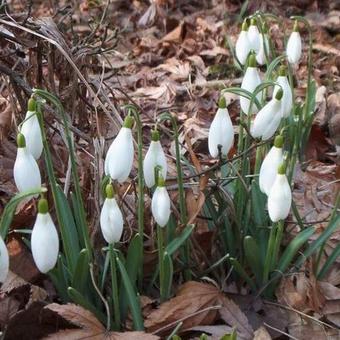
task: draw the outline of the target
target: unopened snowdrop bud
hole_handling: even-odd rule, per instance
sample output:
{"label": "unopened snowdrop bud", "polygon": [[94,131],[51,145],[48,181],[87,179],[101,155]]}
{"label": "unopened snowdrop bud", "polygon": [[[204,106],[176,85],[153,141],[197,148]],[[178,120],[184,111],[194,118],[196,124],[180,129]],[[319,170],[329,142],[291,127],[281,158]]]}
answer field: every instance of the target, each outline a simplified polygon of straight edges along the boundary
{"label": "unopened snowdrop bud", "polygon": [[245,64],[249,53],[251,49],[250,44],[248,37],[248,26],[245,20],[242,25],[242,28],[239,36],[237,40],[235,48],[236,56],[240,63],[243,65]]}
{"label": "unopened snowdrop bud", "polygon": [[269,216],[272,222],[277,222],[280,220],[284,220],[288,215],[290,210],[292,198],[291,189],[285,174],[286,169],[285,164],[281,164],[278,168],[278,171],[274,182],[269,194],[268,199],[268,208]]}
{"label": "unopened snowdrop bud", "polygon": [[162,176],[160,175],[158,179],[157,187],[154,193],[152,198],[152,202],[151,206],[152,214],[155,220],[160,227],[164,227],[167,224],[170,217],[170,198],[167,191],[165,186],[165,182]]}
{"label": "unopened snowdrop bud", "polygon": [[260,35],[260,45],[259,50],[256,55],[256,59],[258,63],[258,64],[263,65],[266,63],[267,59],[267,57],[269,57],[270,52],[269,45],[268,32],[268,28],[264,24],[262,31],[262,32]]}
{"label": "unopened snowdrop bud", "polygon": [[[249,57],[248,66],[245,73],[244,77],[242,81],[241,88],[250,92],[251,93],[253,93],[256,87],[261,84],[261,81],[258,70],[256,66],[256,58],[255,54],[251,54]],[[250,103],[250,99],[246,98],[247,97],[240,96],[240,104],[242,111],[246,114],[248,114],[249,110]],[[255,113],[257,112],[257,108],[254,102],[252,105],[251,112],[249,113]],[[261,90],[256,96],[258,100],[261,100]]]}
{"label": "unopened snowdrop bud", "polygon": [[251,133],[254,138],[262,138],[262,140],[266,140],[271,138],[275,133],[280,123],[281,117],[281,101],[283,94],[282,88],[281,90],[280,88],[275,97],[270,101],[258,112],[251,128]]}
{"label": "unopened snowdrop bud", "polygon": [[302,45],[301,38],[300,34],[298,30],[298,23],[299,22],[295,21],[293,31],[290,36],[287,43],[286,52],[289,63],[294,64],[298,64],[299,61],[301,57],[302,51]]}
{"label": "unopened snowdrop bud", "polygon": [[116,180],[120,183],[123,183],[128,177],[131,171],[132,165],[133,165],[134,149],[133,143],[132,128],[134,120],[129,114],[125,119],[122,127],[118,134],[112,143],[107,153],[105,161],[105,174],[110,176],[112,180]]}
{"label": "unopened snowdrop bud", "polygon": [[283,137],[280,135],[276,136],[274,141],[274,145],[268,153],[264,159],[261,166],[259,176],[259,182],[260,190],[268,196],[274,182],[277,174],[277,170],[279,166],[283,160],[283,154],[282,150],[283,144]]}
{"label": "unopened snowdrop bud", "polygon": [[119,242],[121,238],[123,230],[123,217],[120,209],[114,197],[114,189],[111,183],[106,186],[106,198],[103,205],[101,212],[100,219],[100,224],[102,233],[104,238],[107,243],[112,244]]}
{"label": "unopened snowdrop bud", "polygon": [[283,96],[281,102],[281,111],[282,117],[287,118],[290,114],[292,109],[293,103],[293,97],[292,92],[286,73],[286,69],[284,65],[282,65],[279,70],[279,75],[276,81],[281,86],[274,86],[276,87],[274,89],[273,96],[275,96],[280,88],[281,87],[283,91]]}
{"label": "unopened snowdrop bud", "polygon": [[257,25],[256,19],[254,18],[252,18],[250,22],[250,25],[248,31],[248,37],[250,45],[250,49],[254,50],[257,54],[259,52],[260,48],[260,34]]}
{"label": "unopened snowdrop bud", "polygon": [[156,130],[151,131],[151,142],[143,163],[143,167],[144,177],[146,185],[150,188],[155,185],[155,169],[158,165],[161,169],[160,172],[165,180],[167,172],[167,164],[165,155],[162,147],[160,141],[160,133]]}
{"label": "unopened snowdrop bud", "polygon": [[221,152],[222,156],[227,156],[228,153],[233,144],[234,140],[234,132],[232,123],[226,105],[226,101],[224,96],[222,96],[219,101],[219,106],[216,114],[212,122],[209,130],[208,141],[208,146],[210,154],[214,158],[218,157],[219,153],[219,148],[221,148]]}
{"label": "unopened snowdrop bud", "polygon": [[57,261],[59,250],[59,239],[57,231],[54,223],[48,211],[48,204],[46,199],[41,198],[38,203],[38,212],[36,220],[32,230],[31,239],[31,246],[33,258],[36,265],[40,272],[45,273],[53,269]]}
{"label": "unopened snowdrop bud", "polygon": [[43,149],[42,136],[39,122],[36,113],[36,102],[34,98],[30,98],[28,102],[28,110],[26,114],[25,119],[21,127],[20,132],[25,136],[26,144],[28,150],[36,160],[40,157]]}
{"label": "unopened snowdrop bud", "polygon": [[15,162],[13,172],[15,183],[19,191],[19,192],[23,192],[33,190],[37,190],[41,188],[41,177],[38,165],[34,158],[28,150],[26,146],[25,138],[23,134],[19,133],[17,136],[17,146],[18,146],[16,159]]}
{"label": "unopened snowdrop bud", "polygon": [[9,268],[9,258],[8,251],[6,245],[1,236],[0,237],[0,283],[2,283],[5,281],[8,274]]}

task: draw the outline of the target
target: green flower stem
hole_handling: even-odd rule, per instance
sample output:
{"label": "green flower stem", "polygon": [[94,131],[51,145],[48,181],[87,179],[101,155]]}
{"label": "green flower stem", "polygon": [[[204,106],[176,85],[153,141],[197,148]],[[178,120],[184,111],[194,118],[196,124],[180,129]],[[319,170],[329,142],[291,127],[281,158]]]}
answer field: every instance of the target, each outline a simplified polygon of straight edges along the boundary
{"label": "green flower stem", "polygon": [[277,228],[276,232],[275,241],[273,252],[271,258],[272,259],[271,266],[271,270],[275,269],[278,262],[280,247],[283,235],[284,225],[284,220],[283,222],[282,220],[277,223]]}
{"label": "green flower stem", "polygon": [[116,257],[114,253],[114,245],[109,243],[110,268],[111,272],[112,295],[113,300],[114,320],[114,330],[119,331],[121,322],[120,317],[120,311],[119,298],[118,285],[117,274]]}
{"label": "green flower stem", "polygon": [[159,266],[159,275],[160,295],[160,301],[161,303],[165,301],[166,299],[166,288],[164,285],[164,274],[165,276],[164,269],[164,230],[158,224],[157,227],[157,236],[158,246]]}
{"label": "green flower stem", "polygon": [[[128,110],[129,114],[132,113],[135,119],[137,128],[138,158],[138,208],[137,212],[138,224],[138,232],[143,240],[144,234],[144,185],[143,162],[143,149],[142,128],[142,124],[140,119],[140,115],[136,107],[132,105],[127,105],[126,107]],[[140,257],[141,257],[140,262],[142,264],[139,269],[139,287],[142,288],[143,276],[143,261],[144,255],[143,242],[141,242]]]}
{"label": "green flower stem", "polygon": [[264,266],[263,278],[262,281],[264,284],[267,283],[269,277],[269,273],[271,268],[272,256],[274,251],[276,238],[276,233],[277,225],[278,224],[274,223],[271,229],[268,243],[267,248],[266,256]]}

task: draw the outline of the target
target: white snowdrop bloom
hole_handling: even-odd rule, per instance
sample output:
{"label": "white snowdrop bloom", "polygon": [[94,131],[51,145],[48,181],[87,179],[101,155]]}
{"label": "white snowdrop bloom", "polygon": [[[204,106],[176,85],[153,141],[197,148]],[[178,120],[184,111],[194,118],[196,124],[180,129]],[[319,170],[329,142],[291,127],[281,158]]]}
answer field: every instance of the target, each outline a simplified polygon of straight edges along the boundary
{"label": "white snowdrop bloom", "polygon": [[287,58],[290,64],[298,64],[302,54],[302,43],[300,34],[298,30],[298,22],[296,21],[294,25],[293,31],[290,36],[287,43],[286,50]]}
{"label": "white snowdrop bloom", "polygon": [[245,64],[249,53],[251,49],[250,47],[250,43],[248,37],[248,26],[246,22],[246,21],[242,24],[242,28],[236,43],[235,50],[236,56],[240,63],[243,65]]}
{"label": "white snowdrop bloom", "polygon": [[252,125],[251,129],[251,133],[254,138],[262,138],[262,140],[266,140],[272,137],[275,133],[280,123],[281,119],[281,101],[283,92],[280,88],[275,97],[264,106],[258,113]]}
{"label": "white snowdrop bloom", "polygon": [[[256,66],[256,58],[254,54],[251,54],[249,58],[249,64],[246,70],[244,77],[242,81],[241,88],[250,92],[251,93],[253,93],[256,87],[261,84],[261,79],[258,70]],[[248,114],[249,110],[250,103],[250,99],[246,98],[247,97],[240,96],[240,104],[242,111],[246,114]],[[257,112],[257,108],[254,102],[252,105],[251,112],[249,113],[255,113]],[[256,95],[257,100],[261,100],[261,91]]]}
{"label": "white snowdrop bloom", "polygon": [[0,237],[0,283],[2,283],[5,281],[8,274],[9,268],[9,256],[8,251],[6,245],[1,236]]}
{"label": "white snowdrop bloom", "polygon": [[278,171],[275,180],[271,189],[268,196],[268,208],[269,216],[272,222],[277,222],[280,220],[284,220],[288,215],[290,210],[292,198],[291,189],[285,174],[285,167],[282,163],[278,169]]}
{"label": "white snowdrop bloom", "polygon": [[[260,34],[260,47],[258,52],[256,55],[256,59],[259,65],[263,65],[265,64],[267,60],[266,56],[266,52],[267,52],[267,56],[269,57],[270,52],[269,45],[269,41],[267,33],[262,33],[264,34]],[[265,50],[266,47],[266,51]]]}
{"label": "white snowdrop bloom", "polygon": [[279,75],[276,81],[281,86],[277,86],[274,87],[273,97],[274,96],[275,96],[277,92],[280,88],[281,87],[283,91],[283,96],[281,102],[281,110],[282,116],[283,118],[287,118],[290,114],[293,106],[293,97],[292,90],[289,83],[288,79],[286,75],[286,70],[284,66],[281,66],[279,71]]}
{"label": "white snowdrop bloom", "polygon": [[36,113],[36,103],[34,99],[30,97],[28,104],[28,110],[26,114],[25,119],[21,127],[20,131],[25,137],[26,142],[26,146],[29,151],[36,160],[40,158],[43,148],[42,136],[40,127],[38,119]]}
{"label": "white snowdrop bloom", "polygon": [[164,227],[168,222],[170,217],[171,210],[170,212],[170,198],[165,186],[165,182],[161,175],[160,175],[158,179],[158,182],[157,187],[152,197],[152,202],[151,206],[152,214],[155,220],[160,227]]}
{"label": "white snowdrop bloom", "polygon": [[283,145],[283,137],[280,135],[275,137],[274,146],[270,150],[264,159],[261,166],[259,174],[259,184],[260,190],[268,196],[274,182],[277,174],[277,170],[279,166],[283,160],[283,153],[282,149]]}
{"label": "white snowdrop bloom", "polygon": [[157,166],[161,167],[160,173],[161,173],[163,178],[166,179],[167,171],[167,164],[165,155],[162,147],[160,141],[160,136],[158,131],[154,130],[151,134],[151,142],[148,150],[145,156],[143,164],[143,168],[145,183],[147,187],[152,188],[155,184],[155,169]]}
{"label": "white snowdrop bloom", "polygon": [[15,183],[20,193],[31,190],[36,190],[41,188],[41,177],[38,165],[36,161],[27,148],[25,142],[25,138],[23,134],[19,133],[17,137],[17,142],[18,146],[16,159],[14,165],[13,174]]}
{"label": "white snowdrop bloom", "polygon": [[105,174],[110,176],[112,180],[116,180],[120,183],[123,183],[128,177],[131,171],[133,163],[134,153],[133,138],[131,129],[135,120],[130,116],[126,116],[123,126],[109,148],[106,156],[105,163]]}
{"label": "white snowdrop bloom", "polygon": [[48,205],[46,199],[43,198],[39,200],[38,207],[38,212],[36,220],[32,230],[31,239],[31,248],[34,261],[36,265],[40,272],[46,273],[53,269],[57,261],[59,250],[59,239],[56,227],[48,211]]}
{"label": "white snowdrop bloom", "polygon": [[112,184],[108,184],[106,188],[106,198],[103,205],[100,216],[100,224],[102,233],[104,238],[107,243],[112,244],[119,242],[121,238],[123,230],[123,217],[120,209],[114,197],[114,192]]}
{"label": "white snowdrop bloom", "polygon": [[250,49],[255,51],[255,53],[258,53],[260,49],[260,34],[257,25],[256,19],[254,18],[252,18],[250,22],[250,25],[248,31],[248,37],[250,45]]}
{"label": "white snowdrop bloom", "polygon": [[219,144],[221,147],[221,154],[226,157],[228,153],[233,144],[234,140],[234,131],[233,127],[226,104],[225,98],[226,97],[222,96],[219,102],[219,107],[209,129],[208,142],[208,146],[210,154],[214,158],[218,157],[219,153]]}

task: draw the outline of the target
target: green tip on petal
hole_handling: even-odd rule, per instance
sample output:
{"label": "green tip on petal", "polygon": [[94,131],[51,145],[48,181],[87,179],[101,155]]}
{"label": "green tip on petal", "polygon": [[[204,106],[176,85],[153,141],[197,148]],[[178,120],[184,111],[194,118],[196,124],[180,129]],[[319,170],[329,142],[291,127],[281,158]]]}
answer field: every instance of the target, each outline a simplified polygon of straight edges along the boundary
{"label": "green tip on petal", "polygon": [[281,65],[279,69],[279,76],[286,76],[287,74],[286,66],[285,65]]}
{"label": "green tip on petal", "polygon": [[242,23],[242,27],[241,30],[244,31],[248,31],[248,25],[246,20]]}
{"label": "green tip on petal", "polygon": [[38,202],[38,213],[43,214],[49,213],[48,212],[48,203],[46,199],[45,198],[41,198]]}
{"label": "green tip on petal", "polygon": [[283,90],[280,88],[277,92],[275,96],[276,101],[277,100],[281,100],[283,95]]}
{"label": "green tip on petal", "polygon": [[282,135],[278,135],[277,137],[276,135],[274,142],[274,146],[277,148],[282,148],[284,143],[284,139]]}
{"label": "green tip on petal", "polygon": [[218,105],[219,108],[223,109],[227,107],[226,102],[226,100],[224,96],[222,95],[219,100]]}
{"label": "green tip on petal", "polygon": [[160,187],[165,187],[165,181],[162,175],[160,174],[158,175],[157,186]]}
{"label": "green tip on petal", "polygon": [[26,141],[24,135],[22,133],[18,133],[17,138],[17,144],[18,148],[22,148],[26,147]]}
{"label": "green tip on petal", "polygon": [[106,198],[111,199],[114,197],[115,191],[112,184],[110,182],[108,185],[107,183],[105,190],[106,194]]}
{"label": "green tip on petal", "polygon": [[132,127],[134,123],[134,118],[130,115],[128,115],[124,120],[123,127],[125,127],[131,129],[132,129]]}
{"label": "green tip on petal", "polygon": [[257,66],[256,57],[255,53],[251,53],[249,57],[248,63],[248,67],[253,67],[255,68]]}
{"label": "green tip on petal", "polygon": [[37,104],[35,99],[32,96],[28,101],[28,111],[34,112],[35,111],[36,111]]}
{"label": "green tip on petal", "polygon": [[283,175],[287,174],[286,173],[286,165],[287,164],[283,163],[279,165],[278,170],[278,174]]}
{"label": "green tip on petal", "polygon": [[298,24],[298,20],[295,20],[294,24],[293,29],[294,32],[298,32],[299,30]]}
{"label": "green tip on petal", "polygon": [[151,133],[151,140],[155,142],[159,141],[160,139],[160,134],[158,130],[152,130]]}

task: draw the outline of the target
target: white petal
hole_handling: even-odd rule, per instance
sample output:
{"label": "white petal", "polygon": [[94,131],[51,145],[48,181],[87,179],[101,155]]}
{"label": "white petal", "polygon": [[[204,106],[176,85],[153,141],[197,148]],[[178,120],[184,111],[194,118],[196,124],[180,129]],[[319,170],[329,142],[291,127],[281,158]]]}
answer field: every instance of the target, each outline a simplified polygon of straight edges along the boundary
{"label": "white petal", "polygon": [[208,145],[209,151],[212,157],[216,158],[218,155],[218,145],[223,146],[221,151],[223,156],[227,156],[228,153],[233,144],[234,138],[234,132],[233,127],[227,108],[219,108],[213,120],[209,130],[208,141]]}
{"label": "white petal", "polygon": [[26,147],[22,148],[17,148],[17,156],[15,162],[13,171],[15,183],[19,191],[22,192],[31,190],[40,189],[41,187],[41,177],[38,165],[36,161],[33,157],[28,151]]}
{"label": "white petal", "polygon": [[290,187],[287,180],[286,175],[277,174],[273,185],[270,191],[268,198],[268,210],[270,218],[273,222],[277,222],[280,220],[284,220],[288,215],[290,210],[292,197]]}
{"label": "white petal", "polygon": [[167,191],[165,187],[157,187],[153,195],[152,200],[152,214],[155,220],[158,224],[159,226],[164,227],[167,223],[169,219],[170,215],[170,198]]}
{"label": "white petal", "polygon": [[250,45],[248,37],[248,33],[249,32],[241,30],[240,34],[236,43],[235,50],[237,58],[243,66],[245,63],[247,58],[250,51]]}
{"label": "white petal", "polygon": [[274,98],[270,101],[258,112],[251,128],[251,133],[254,138],[262,137],[263,140],[270,138],[275,132],[280,122],[281,116],[281,102]]}
{"label": "white petal", "polygon": [[105,161],[105,173],[110,175],[113,180],[117,180],[121,183],[125,181],[128,177],[131,171],[133,163],[134,149],[133,144],[132,131],[128,128],[122,127],[120,131],[115,139],[112,143],[108,151]]}
{"label": "white petal", "polygon": [[256,25],[250,25],[249,29],[248,30],[248,37],[250,45],[250,49],[254,50],[257,54],[260,48],[260,34],[258,29]]}
{"label": "white petal", "polygon": [[5,281],[8,274],[9,266],[9,257],[7,248],[1,236],[0,237],[0,283],[2,283]]}
{"label": "white petal", "polygon": [[40,158],[43,148],[42,138],[41,131],[38,119],[36,115],[31,111],[27,111],[24,123],[22,125],[20,132],[25,136],[26,146],[28,150],[36,160]]}
{"label": "white petal", "polygon": [[278,148],[273,146],[264,159],[261,166],[259,176],[259,182],[260,190],[268,196],[277,175],[278,167],[283,161],[283,157],[282,148]]}
{"label": "white petal", "polygon": [[300,32],[292,32],[287,43],[287,47],[286,50],[287,56],[289,63],[293,64],[297,64],[299,62],[302,52],[302,46],[301,37],[299,33]]}
{"label": "white petal", "polygon": [[[281,100],[281,107],[282,117],[288,117],[290,114],[292,109],[293,103],[293,97],[291,88],[289,84],[289,82],[286,76],[279,76],[277,79],[277,83],[280,84],[283,91],[283,96]],[[277,92],[280,88],[279,86],[275,86],[274,89],[273,96],[274,98]]]}
{"label": "white petal", "polygon": [[[253,67],[248,67],[245,73],[241,86],[241,88],[250,92],[251,93],[253,93],[256,87],[261,84],[261,79],[258,72],[257,68]],[[246,114],[248,114],[249,109],[250,101],[249,99],[242,96],[240,96],[240,104],[242,111]],[[257,108],[255,104],[256,103],[253,103],[251,111],[251,113],[255,113],[257,112]],[[261,92],[262,94],[261,90],[256,96],[258,100],[261,100]]]}
{"label": "white petal", "polygon": [[101,229],[103,236],[107,243],[112,244],[119,242],[122,235],[123,229],[123,217],[121,211],[114,198],[106,198],[103,205],[101,212],[100,219],[100,223]]}
{"label": "white petal", "polygon": [[151,141],[150,145],[145,157],[143,164],[143,169],[145,181],[146,185],[150,188],[155,185],[155,170],[154,170],[156,166],[161,166],[162,168],[161,174],[164,179],[166,179],[167,169],[167,164],[165,155],[161,145],[160,141]]}
{"label": "white petal", "polygon": [[59,249],[59,239],[57,231],[49,213],[44,214],[38,213],[36,221],[33,227],[31,238],[31,244],[32,254],[36,265],[40,272],[45,273],[53,269],[57,261]]}
{"label": "white petal", "polygon": [[266,56],[264,46],[265,43],[267,53],[268,57],[270,52],[269,47],[269,43],[267,35],[262,35],[261,33],[260,38],[260,47],[258,53],[256,54],[256,58],[257,62],[261,65],[264,65],[266,62]]}

